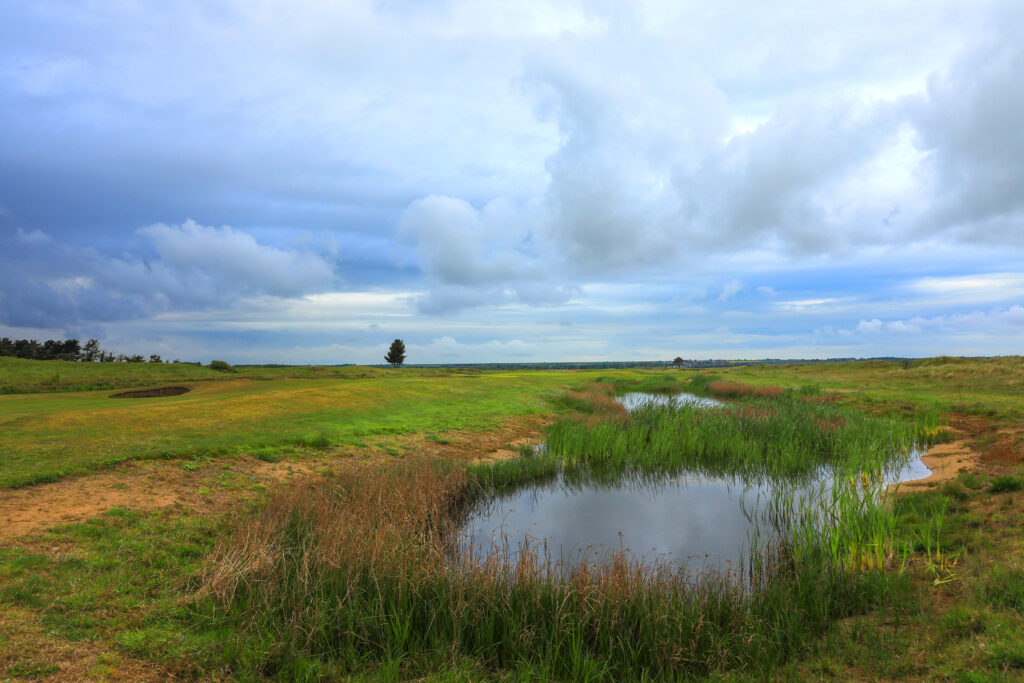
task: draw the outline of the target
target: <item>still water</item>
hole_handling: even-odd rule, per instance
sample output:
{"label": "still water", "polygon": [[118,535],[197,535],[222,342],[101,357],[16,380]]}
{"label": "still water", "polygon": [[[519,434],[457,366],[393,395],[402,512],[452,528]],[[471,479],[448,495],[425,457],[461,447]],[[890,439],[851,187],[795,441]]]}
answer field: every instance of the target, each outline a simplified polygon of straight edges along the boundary
{"label": "still water", "polygon": [[[533,484],[490,501],[471,513],[461,531],[459,542],[478,558],[497,550],[515,560],[524,542],[540,554],[539,561],[566,564],[601,561],[621,549],[632,561],[674,561],[692,569],[737,567],[753,543],[765,543],[779,532],[772,524],[773,502],[786,495],[798,501],[829,493],[832,475],[824,468],[813,481],[798,486],[775,479],[749,483],[737,478],[684,474],[670,478],[630,477],[602,483],[570,481],[563,475],[543,484]],[[902,468],[885,476],[886,484],[927,477],[931,473],[921,460],[921,452],[912,453]],[[630,410],[649,397],[622,401]]]}
{"label": "still water", "polygon": [[716,407],[724,405],[723,402],[713,398],[703,397],[684,392],[671,395],[657,394],[638,392],[634,392],[621,395],[615,398],[627,409],[631,411],[643,405],[664,405],[672,403],[683,404],[690,404],[705,407]]}

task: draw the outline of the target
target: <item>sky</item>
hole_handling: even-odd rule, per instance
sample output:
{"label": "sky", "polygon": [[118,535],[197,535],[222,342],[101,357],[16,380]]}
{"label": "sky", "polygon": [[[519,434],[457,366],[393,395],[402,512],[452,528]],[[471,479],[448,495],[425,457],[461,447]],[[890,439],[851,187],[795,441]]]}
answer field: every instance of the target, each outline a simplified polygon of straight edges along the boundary
{"label": "sky", "polygon": [[607,2],[542,1],[284,0],[0,0],[0,337],[98,339],[107,350],[237,363],[381,363],[392,338],[404,339],[410,363],[853,357],[1021,354],[1024,325],[1024,2],[976,0]]}

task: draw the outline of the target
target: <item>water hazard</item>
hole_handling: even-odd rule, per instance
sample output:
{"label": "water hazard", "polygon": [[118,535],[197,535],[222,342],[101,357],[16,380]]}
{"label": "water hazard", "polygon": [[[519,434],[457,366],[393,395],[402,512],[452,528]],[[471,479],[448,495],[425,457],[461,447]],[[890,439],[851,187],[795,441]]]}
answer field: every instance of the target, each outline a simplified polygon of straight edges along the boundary
{"label": "water hazard", "polygon": [[[684,474],[669,478],[634,475],[603,481],[562,474],[545,483],[535,483],[492,500],[471,513],[458,540],[478,558],[496,550],[515,560],[525,542],[538,554],[538,562],[564,565],[585,562],[601,562],[614,552],[624,551],[631,560],[676,562],[694,570],[738,567],[753,545],[765,544],[781,531],[774,525],[779,499],[799,503],[814,496],[828,498],[834,477],[825,467],[816,476],[797,485],[776,479],[750,483],[737,478]],[[920,451],[906,457],[904,466],[885,475],[885,484],[926,478],[930,472],[921,460]],[[629,410],[651,399],[648,395],[623,400]],[[655,396],[656,401],[681,399]]]}

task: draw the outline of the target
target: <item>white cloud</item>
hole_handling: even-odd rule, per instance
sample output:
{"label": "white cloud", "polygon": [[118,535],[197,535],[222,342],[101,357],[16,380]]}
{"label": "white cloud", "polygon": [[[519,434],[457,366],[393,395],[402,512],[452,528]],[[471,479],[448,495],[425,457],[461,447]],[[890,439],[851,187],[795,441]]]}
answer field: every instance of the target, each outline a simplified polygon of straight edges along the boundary
{"label": "white cloud", "polygon": [[464,200],[440,196],[431,196],[412,202],[399,219],[399,233],[414,243],[419,262],[429,285],[429,292],[419,300],[420,309],[429,313],[439,313],[480,306],[518,302],[540,305],[566,302],[575,290],[563,277],[556,258],[546,246],[537,242],[538,223],[543,220],[535,203],[522,206],[501,199],[492,201],[478,211]]}
{"label": "white cloud", "polygon": [[5,250],[5,267],[0,270],[0,289],[19,292],[18,298],[7,297],[0,308],[0,322],[21,326],[49,327],[145,317],[176,309],[206,309],[222,307],[240,299],[262,295],[289,297],[329,289],[337,282],[332,267],[318,254],[274,247],[259,243],[251,234],[228,227],[208,228],[190,220],[179,226],[157,224],[138,229],[138,233],[149,240],[157,257],[147,261],[131,253],[112,258],[93,249],[54,241],[40,231],[18,231]]}
{"label": "white cloud", "polygon": [[783,309],[795,311],[802,311],[816,308],[830,304],[836,303],[840,299],[829,297],[824,298],[807,299],[784,301],[777,302],[777,306]]}
{"label": "white cloud", "polygon": [[885,327],[886,331],[897,334],[913,334],[918,333],[922,330],[921,326],[913,321],[906,321],[898,320],[886,324]]}
{"label": "white cloud", "polygon": [[16,233],[16,240],[25,244],[42,244],[51,241],[50,237],[45,233],[39,230],[26,231],[21,228],[17,228]]}
{"label": "white cloud", "polygon": [[283,249],[261,244],[250,234],[224,226],[220,228],[202,226],[191,219],[178,226],[155,224],[138,229],[138,233],[149,238],[158,255],[156,266],[174,272],[176,277],[185,276],[217,283],[228,290],[291,296],[318,289],[326,289],[334,280],[333,269],[323,258],[315,254]]}
{"label": "white cloud", "polygon": [[856,327],[856,332],[870,335],[879,333],[882,329],[883,325],[882,321],[876,318],[871,320],[861,320]]}
{"label": "white cloud", "polygon": [[724,284],[718,297],[718,301],[725,301],[731,298],[743,290],[744,286],[739,280],[733,279]]}
{"label": "white cloud", "polygon": [[907,287],[910,291],[936,300],[946,305],[969,304],[1003,301],[1009,299],[1018,299],[1024,297],[1024,273],[990,273],[982,274],[919,278],[908,283]]}

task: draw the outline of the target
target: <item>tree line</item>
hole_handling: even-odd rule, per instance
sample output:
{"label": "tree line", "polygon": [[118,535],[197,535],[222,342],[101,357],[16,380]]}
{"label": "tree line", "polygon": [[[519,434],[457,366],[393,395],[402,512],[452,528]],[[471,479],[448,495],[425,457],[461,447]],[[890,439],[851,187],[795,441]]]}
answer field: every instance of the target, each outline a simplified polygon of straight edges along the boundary
{"label": "tree line", "polygon": [[33,339],[11,339],[3,336],[0,340],[0,356],[10,356],[33,360],[61,360],[81,362],[145,362],[158,363],[165,362],[158,354],[152,354],[147,358],[140,354],[116,354],[102,349],[97,339],[90,339],[83,344],[76,339],[38,341]]}

